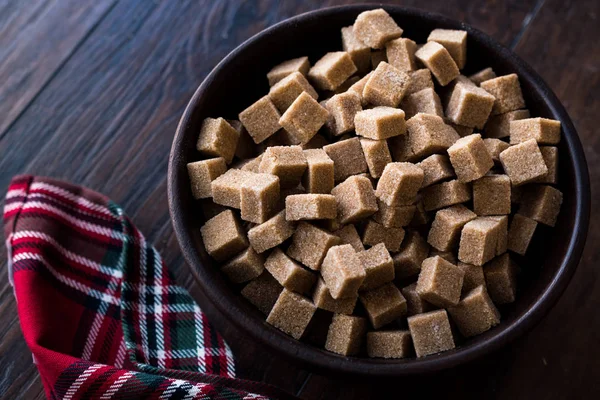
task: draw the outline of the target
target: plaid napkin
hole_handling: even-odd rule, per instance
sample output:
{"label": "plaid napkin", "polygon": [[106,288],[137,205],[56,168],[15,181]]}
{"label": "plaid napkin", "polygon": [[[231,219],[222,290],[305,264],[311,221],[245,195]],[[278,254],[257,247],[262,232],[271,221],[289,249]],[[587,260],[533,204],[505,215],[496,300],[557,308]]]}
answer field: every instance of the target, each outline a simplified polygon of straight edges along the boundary
{"label": "plaid napkin", "polygon": [[4,208],[4,228],[9,260],[9,274],[17,300],[21,327],[49,399],[127,399],[131,398],[160,399],[245,399],[286,398],[290,396],[266,385],[235,378],[235,363],[229,348],[185,289],[175,284],[157,251],[132,224],[120,207],[98,193],[53,179],[29,176],[18,176],[11,181]]}

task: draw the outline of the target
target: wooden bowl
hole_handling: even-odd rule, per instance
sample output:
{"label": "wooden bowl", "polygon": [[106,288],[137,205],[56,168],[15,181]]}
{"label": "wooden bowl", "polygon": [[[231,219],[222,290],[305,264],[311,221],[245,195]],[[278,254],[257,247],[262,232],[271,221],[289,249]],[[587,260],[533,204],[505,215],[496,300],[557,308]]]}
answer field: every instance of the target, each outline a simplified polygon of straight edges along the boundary
{"label": "wooden bowl", "polygon": [[565,197],[555,229],[539,226],[526,258],[516,260],[522,267],[517,302],[501,309],[502,320],[499,325],[483,334],[457,344],[454,350],[418,359],[389,360],[339,356],[307,343],[295,340],[266,323],[263,315],[244,299],[205,252],[199,230],[204,222],[199,204],[192,199],[186,164],[200,159],[195,146],[202,120],[207,117],[237,118],[237,114],[269,90],[266,75],[271,67],[287,59],[308,55],[312,64],[327,52],[341,49],[340,28],[353,24],[358,13],[378,6],[353,5],[318,10],[297,16],[274,25],[246,41],[220,62],[199,87],[190,101],[180,121],[173,143],[169,162],[168,189],[170,212],[177,238],[190,269],[203,293],[197,300],[216,326],[234,324],[253,339],[261,342],[276,353],[305,368],[323,373],[393,376],[436,371],[464,363],[498,349],[534,326],[556,302],[567,286],[578,265],[587,233],[590,209],[589,177],[583,150],[576,131],[563,106],[537,73],[517,56],[482,32],[467,25],[436,14],[395,6],[383,6],[404,30],[404,35],[420,43],[425,42],[429,32],[435,28],[462,29],[468,31],[468,65],[464,73],[469,74],[490,65],[498,75],[517,73],[527,105],[533,115],[562,121],[562,138],[559,147],[559,187]]}

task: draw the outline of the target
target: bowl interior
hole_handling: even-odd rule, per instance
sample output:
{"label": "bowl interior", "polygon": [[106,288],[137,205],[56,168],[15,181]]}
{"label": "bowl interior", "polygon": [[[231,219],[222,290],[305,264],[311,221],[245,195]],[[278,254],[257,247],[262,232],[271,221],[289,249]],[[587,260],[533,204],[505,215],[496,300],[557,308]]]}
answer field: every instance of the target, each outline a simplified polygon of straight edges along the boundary
{"label": "bowl interior", "polygon": [[214,69],[194,95],[181,122],[173,145],[169,168],[169,200],[176,233],[185,256],[205,295],[220,312],[255,338],[264,342],[280,353],[315,369],[343,372],[388,375],[429,371],[448,367],[471,359],[500,346],[532,326],[552,305],[566,286],[578,262],[587,230],[585,182],[589,181],[581,147],[573,126],[560,103],[538,76],[510,52],[482,33],[468,26],[434,14],[391,6],[386,8],[404,31],[404,36],[423,44],[432,28],[464,29],[468,31],[468,62],[463,74],[469,74],[490,65],[498,75],[518,73],[526,103],[532,115],[562,120],[563,138],[559,146],[559,187],[564,195],[564,203],[555,229],[539,226],[527,257],[516,259],[521,268],[518,298],[513,305],[501,308],[502,320],[500,325],[483,334],[464,342],[455,350],[421,359],[387,360],[343,357],[292,339],[264,322],[264,316],[240,296],[237,289],[228,282],[204,250],[199,231],[204,221],[199,205],[191,196],[185,163],[202,159],[194,147],[202,120],[207,117],[237,118],[239,112],[268,92],[269,87],[265,75],[273,65],[290,58],[308,55],[312,64],[328,51],[341,50],[340,28],[351,25],[360,12],[372,6],[348,6],[321,10],[296,17],[269,28],[237,48]]}

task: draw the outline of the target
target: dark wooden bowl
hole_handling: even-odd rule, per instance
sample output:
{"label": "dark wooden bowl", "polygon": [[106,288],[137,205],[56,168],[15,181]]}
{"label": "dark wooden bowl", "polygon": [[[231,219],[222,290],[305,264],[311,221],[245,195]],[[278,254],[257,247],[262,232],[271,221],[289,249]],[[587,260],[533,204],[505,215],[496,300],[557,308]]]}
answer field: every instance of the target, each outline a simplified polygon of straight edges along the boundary
{"label": "dark wooden bowl", "polygon": [[262,343],[279,355],[310,370],[338,374],[356,374],[376,376],[394,376],[435,371],[461,364],[498,349],[534,326],[556,302],[567,286],[576,269],[583,249],[588,227],[590,208],[589,176],[583,150],[576,131],[563,106],[537,73],[517,56],[482,32],[467,25],[436,14],[395,6],[383,6],[404,30],[404,36],[422,43],[433,28],[462,29],[468,31],[468,65],[466,75],[489,65],[499,74],[518,73],[527,105],[532,115],[556,119],[562,122],[562,139],[559,146],[560,165],[559,170],[560,188],[564,195],[564,202],[555,229],[539,226],[527,257],[517,260],[522,268],[518,298],[515,304],[502,308],[502,323],[485,333],[459,344],[454,350],[418,359],[391,360],[343,357],[289,337],[266,323],[263,316],[239,294],[205,252],[199,231],[204,221],[199,206],[192,197],[185,163],[201,159],[194,146],[204,117],[237,118],[237,113],[268,92],[268,84],[265,75],[273,65],[290,58],[307,55],[313,63],[327,52],[341,49],[340,28],[351,25],[359,13],[376,6],[353,5],[324,9],[300,15],[277,24],[252,37],[224,58],[198,88],[182,116],[173,143],[169,162],[168,189],[170,211],[178,241],[192,273],[203,292],[198,301],[217,327],[233,323],[253,339]]}

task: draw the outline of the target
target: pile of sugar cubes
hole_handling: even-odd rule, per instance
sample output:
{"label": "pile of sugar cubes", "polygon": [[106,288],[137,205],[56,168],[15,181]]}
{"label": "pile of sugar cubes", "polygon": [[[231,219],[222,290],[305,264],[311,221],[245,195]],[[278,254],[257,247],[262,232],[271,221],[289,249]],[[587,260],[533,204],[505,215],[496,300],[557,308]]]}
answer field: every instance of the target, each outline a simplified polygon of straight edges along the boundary
{"label": "pile of sugar cubes", "polygon": [[342,51],[329,52],[311,66],[307,56],[285,61],[268,71],[269,93],[238,114],[240,120],[204,119],[196,148],[206,159],[187,164],[194,198],[204,199],[202,205],[207,221],[200,230],[207,253],[220,264],[222,272],[241,290],[241,294],[267,316],[265,321],[296,339],[306,337],[317,310],[328,313],[328,332],[321,345],[337,354],[388,358],[421,357],[455,348],[457,340],[483,333],[501,322],[497,306],[516,301],[518,268],[510,254],[524,255],[538,224],[554,226],[563,197],[556,187],[560,121],[531,117],[525,105],[517,74],[497,76],[490,67],[467,78],[459,73],[466,63],[466,31],[434,29],[424,45],[402,37],[403,31],[382,8],[361,13],[353,25],[341,29]]}

